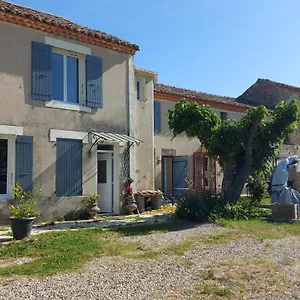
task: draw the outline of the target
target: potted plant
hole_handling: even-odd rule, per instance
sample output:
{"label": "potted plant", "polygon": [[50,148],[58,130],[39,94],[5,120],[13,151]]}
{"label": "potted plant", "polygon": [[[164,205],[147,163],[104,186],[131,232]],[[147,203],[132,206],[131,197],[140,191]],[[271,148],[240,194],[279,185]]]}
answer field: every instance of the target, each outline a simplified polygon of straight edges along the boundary
{"label": "potted plant", "polygon": [[127,186],[123,192],[125,199],[124,205],[129,214],[132,214],[136,209],[137,211],[137,206],[135,198],[133,192],[133,188],[132,190],[131,183],[134,181],[130,178],[129,177],[127,184]]}
{"label": "potted plant", "polygon": [[41,195],[41,189],[35,188],[33,192],[29,191],[24,191],[21,185],[18,182],[13,189],[14,198],[15,196],[16,205],[10,205],[9,208],[10,214],[11,228],[13,235],[13,239],[20,240],[30,235],[31,233],[33,221],[40,215],[40,212],[36,211],[35,210],[36,203],[34,199]]}
{"label": "potted plant", "polygon": [[85,199],[87,202],[86,210],[88,214],[89,214],[91,218],[95,218],[95,217],[99,212],[100,214],[100,208],[98,206],[98,200],[100,197],[101,196],[97,194],[93,194],[85,197]]}

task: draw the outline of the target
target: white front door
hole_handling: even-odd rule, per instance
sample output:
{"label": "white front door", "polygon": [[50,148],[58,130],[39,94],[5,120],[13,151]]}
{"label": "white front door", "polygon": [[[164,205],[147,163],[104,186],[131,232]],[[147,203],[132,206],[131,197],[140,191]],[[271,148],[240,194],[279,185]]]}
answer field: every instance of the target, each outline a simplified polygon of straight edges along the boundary
{"label": "white front door", "polygon": [[100,203],[98,205],[100,209],[100,213],[112,213],[113,211],[112,191],[113,185],[113,174],[112,170],[113,166],[112,161],[112,154],[110,153],[98,153],[97,176],[97,191],[100,196],[98,203]]}

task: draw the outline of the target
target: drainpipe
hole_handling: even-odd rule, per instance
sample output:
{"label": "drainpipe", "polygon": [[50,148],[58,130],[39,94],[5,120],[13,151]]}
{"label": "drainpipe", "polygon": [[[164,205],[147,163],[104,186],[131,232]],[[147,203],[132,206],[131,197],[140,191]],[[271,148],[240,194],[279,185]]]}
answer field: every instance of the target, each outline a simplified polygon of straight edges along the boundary
{"label": "drainpipe", "polygon": [[[134,58],[132,55],[127,61],[127,134],[134,137],[136,136],[135,127],[135,83],[134,62]],[[136,155],[135,154],[136,148],[134,145],[130,147],[129,158],[129,176],[134,180],[135,180],[132,184],[133,189],[135,189],[136,183],[136,175],[135,177],[136,164],[135,159]]]}

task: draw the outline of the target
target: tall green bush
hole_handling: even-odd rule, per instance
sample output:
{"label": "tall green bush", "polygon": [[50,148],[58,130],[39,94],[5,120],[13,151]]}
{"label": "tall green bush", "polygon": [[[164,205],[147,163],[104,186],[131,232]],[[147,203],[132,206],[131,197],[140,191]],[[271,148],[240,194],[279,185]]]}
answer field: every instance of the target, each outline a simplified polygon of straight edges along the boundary
{"label": "tall green bush", "polygon": [[182,196],[177,202],[176,214],[183,219],[195,221],[200,222],[204,222],[208,221],[216,206],[218,202],[218,198],[216,194],[209,190],[207,191],[204,190],[200,192],[189,191]]}
{"label": "tall green bush", "polygon": [[263,214],[263,209],[258,206],[257,203],[253,202],[252,199],[245,197],[241,197],[236,204],[231,204],[233,203],[228,202],[223,205],[219,205],[216,210],[214,215],[211,216],[211,220],[221,219],[246,220],[255,219],[261,217]]}
{"label": "tall green bush", "polygon": [[258,204],[260,203],[262,199],[266,197],[268,194],[268,183],[264,176],[260,175],[256,175],[254,176],[250,176],[247,181],[247,185],[248,193],[252,201]]}
{"label": "tall green bush", "polygon": [[176,214],[180,218],[193,221],[202,222],[215,221],[219,219],[233,219],[237,220],[246,219],[246,220],[258,218],[262,216],[263,210],[259,208],[257,204],[250,199],[246,197],[240,198],[236,204],[229,202],[225,202],[220,199],[215,193],[209,190],[204,190],[198,193],[190,191],[182,196],[177,202]]}

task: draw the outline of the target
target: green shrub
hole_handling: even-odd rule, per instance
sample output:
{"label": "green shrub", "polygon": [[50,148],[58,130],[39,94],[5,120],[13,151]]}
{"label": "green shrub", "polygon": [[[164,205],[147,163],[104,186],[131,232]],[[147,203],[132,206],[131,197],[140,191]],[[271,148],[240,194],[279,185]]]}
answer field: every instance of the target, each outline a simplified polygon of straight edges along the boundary
{"label": "green shrub", "polygon": [[245,197],[241,197],[236,204],[228,203],[228,202],[223,205],[219,205],[216,210],[215,212],[214,219],[221,218],[226,219],[245,220],[254,219],[258,218],[262,216],[264,212],[262,208],[258,207],[258,205],[250,199]]}
{"label": "green shrub", "polygon": [[25,191],[19,183],[17,183],[15,187],[13,189],[16,205],[10,205],[9,208],[10,213],[11,217],[16,218],[24,218],[37,217],[41,214],[39,213],[41,212],[35,211],[36,203],[34,200],[35,199],[40,196],[41,196],[41,189],[37,187],[35,187],[33,191]]}
{"label": "green shrub", "polygon": [[250,176],[248,180],[247,181],[247,186],[249,195],[252,201],[258,204],[259,203],[260,203],[262,199],[268,195],[268,184],[266,180],[263,176],[257,175],[255,176]]}
{"label": "green shrub", "polygon": [[184,219],[201,222],[204,222],[208,221],[212,213],[213,213],[218,202],[218,198],[215,193],[209,190],[205,191],[198,192],[190,191],[183,195],[177,202],[176,214],[181,218]]}
{"label": "green shrub", "polygon": [[259,208],[257,204],[250,199],[246,197],[241,198],[235,205],[229,202],[224,202],[212,191],[208,190],[206,191],[202,191],[198,193],[190,191],[182,196],[177,202],[176,214],[180,218],[193,221],[201,222],[205,222],[209,221],[213,222],[219,219],[223,219],[246,220],[258,218],[263,215],[263,209]]}

